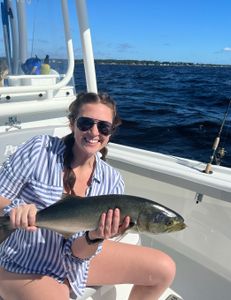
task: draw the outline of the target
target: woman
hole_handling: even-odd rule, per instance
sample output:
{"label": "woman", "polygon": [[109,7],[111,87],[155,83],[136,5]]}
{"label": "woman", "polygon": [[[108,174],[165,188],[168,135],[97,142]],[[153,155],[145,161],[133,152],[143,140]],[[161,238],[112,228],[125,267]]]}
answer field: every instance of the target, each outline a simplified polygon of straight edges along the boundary
{"label": "woman", "polygon": [[114,102],[107,94],[86,93],[80,95],[70,106],[69,120],[72,133],[61,140],[55,137],[45,136],[38,136],[33,138],[20,147],[5,163],[0,171],[0,207],[5,213],[10,215],[12,226],[18,229],[0,245],[0,295],[3,299],[32,300],[52,298],[58,300],[69,299],[70,289],[78,296],[83,294],[85,286],[110,284],[131,283],[135,284],[129,297],[130,300],[140,299],[144,300],[157,299],[171,283],[175,274],[175,265],[171,258],[157,250],[115,242],[108,239],[124,232],[130,222],[129,215],[124,219],[123,224],[119,224],[120,213],[118,209],[103,212],[99,221],[98,229],[88,232],[78,232],[66,240],[59,234],[49,230],[36,227],[36,212],[59,200],[63,192],[84,196],[107,194],[124,193],[124,182],[119,173],[105,162],[105,148],[113,131],[120,123]]}

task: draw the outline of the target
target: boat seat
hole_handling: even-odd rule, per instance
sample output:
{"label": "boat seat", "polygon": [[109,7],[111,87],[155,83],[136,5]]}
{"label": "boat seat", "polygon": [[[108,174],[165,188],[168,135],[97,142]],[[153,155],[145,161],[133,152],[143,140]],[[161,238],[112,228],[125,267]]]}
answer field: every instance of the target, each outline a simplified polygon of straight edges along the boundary
{"label": "boat seat", "polygon": [[[70,300],[87,300],[89,296],[90,297],[91,297],[97,294],[96,298],[92,298],[95,299],[99,299],[99,296],[102,300],[103,299],[103,295],[107,293],[110,290],[112,290],[116,288],[112,285],[107,285],[109,286],[97,286],[87,287],[82,297],[76,297],[72,292],[70,295]],[[113,239],[114,240],[121,242],[128,243],[136,245],[140,245],[140,238],[138,233],[128,233],[119,238]],[[101,294],[102,298],[100,296]]]}
{"label": "boat seat", "polygon": [[[127,298],[130,291],[132,285],[126,285],[129,287],[123,287],[123,291],[119,292],[120,287],[117,285],[115,286],[111,286],[93,287],[88,287],[85,292],[83,296],[78,298],[74,297],[75,298],[70,298],[70,300],[100,300],[105,299],[118,300],[122,300],[126,299],[123,297]],[[169,288],[160,296],[159,300],[183,300],[183,299],[180,295],[170,288]]]}

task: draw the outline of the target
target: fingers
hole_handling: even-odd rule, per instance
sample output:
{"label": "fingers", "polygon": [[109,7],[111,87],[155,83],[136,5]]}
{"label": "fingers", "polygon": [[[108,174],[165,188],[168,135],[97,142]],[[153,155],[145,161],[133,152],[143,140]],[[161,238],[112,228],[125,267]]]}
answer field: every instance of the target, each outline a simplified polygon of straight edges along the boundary
{"label": "fingers", "polygon": [[127,228],[129,227],[130,221],[130,217],[125,217],[122,224],[121,225],[120,216],[120,211],[117,207],[116,209],[109,209],[107,213],[103,213],[100,218],[99,224],[97,229],[90,234],[92,238],[99,238],[108,239],[124,233]]}
{"label": "fingers", "polygon": [[122,224],[119,229],[121,235],[122,234],[126,231],[127,228],[128,230],[130,223],[130,217],[128,216],[127,215],[124,219],[123,223]]}
{"label": "fingers", "polygon": [[15,228],[21,228],[33,231],[36,229],[35,225],[37,209],[35,205],[33,204],[29,204],[25,205],[21,205],[12,209],[10,213],[10,218],[12,227]]}
{"label": "fingers", "polygon": [[111,209],[109,209],[106,215],[105,221],[104,232],[104,237],[107,239],[112,237],[118,234],[120,223],[120,212],[118,208],[117,208],[113,210]]}

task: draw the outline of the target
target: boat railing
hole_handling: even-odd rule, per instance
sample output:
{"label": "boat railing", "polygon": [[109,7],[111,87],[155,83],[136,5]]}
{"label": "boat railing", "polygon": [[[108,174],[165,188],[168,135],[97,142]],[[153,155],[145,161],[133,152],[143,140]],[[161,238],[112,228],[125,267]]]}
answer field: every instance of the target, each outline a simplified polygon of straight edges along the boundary
{"label": "boat railing", "polygon": [[109,161],[120,170],[124,170],[125,169],[136,174],[153,179],[196,192],[196,202],[200,202],[204,194],[215,199],[220,199],[224,201],[231,202],[230,193],[231,195],[230,178],[230,169],[219,166],[213,166],[214,172],[211,174],[207,174],[203,172],[206,164],[201,162],[152,152],[127,146],[110,143],[109,146]]}

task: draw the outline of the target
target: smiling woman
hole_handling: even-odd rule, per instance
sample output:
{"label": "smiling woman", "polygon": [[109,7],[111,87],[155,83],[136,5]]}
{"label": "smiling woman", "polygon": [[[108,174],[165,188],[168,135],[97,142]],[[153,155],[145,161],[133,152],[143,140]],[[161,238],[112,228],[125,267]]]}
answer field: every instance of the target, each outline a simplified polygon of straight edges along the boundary
{"label": "smiling woman", "polygon": [[[98,151],[101,152],[101,159],[104,160],[107,152],[106,146],[109,141],[110,136],[114,129],[121,124],[117,111],[116,105],[111,97],[107,94],[83,93],[78,95],[77,99],[69,106],[69,115],[70,127],[72,132],[63,139],[66,146],[66,150],[64,160],[65,171],[64,172],[64,185],[67,192],[71,192],[75,181],[76,175],[82,178],[80,174],[74,174],[73,168],[81,162],[89,159],[88,164],[92,166],[89,168],[88,173],[92,171],[95,159],[92,155]],[[85,191],[78,191],[80,195],[85,195]],[[72,150],[73,147],[75,151]]]}
{"label": "smiling woman", "polygon": [[[42,135],[34,137],[25,143],[5,162],[0,170],[0,209],[10,216],[11,226],[17,229],[0,244],[0,295],[5,299],[50,299],[51,290],[56,300],[69,299],[69,292],[73,291],[77,296],[81,296],[87,286],[107,285],[125,283],[134,284],[128,300],[143,299],[157,299],[172,282],[175,275],[175,265],[170,257],[158,250],[115,242],[110,239],[122,234],[129,228],[131,219],[129,215],[122,216],[119,208],[113,206],[106,211],[101,212],[96,228],[88,231],[78,231],[66,239],[61,235],[45,228],[36,228],[36,221],[37,212],[59,201],[63,192],[74,195],[82,196],[82,202],[85,196],[120,194],[124,193],[124,182],[120,173],[104,161],[105,157],[105,148],[113,131],[120,123],[115,102],[108,94],[82,93],[69,107],[69,116],[71,133],[63,139],[46,135]],[[38,288],[40,292],[38,297]]]}

